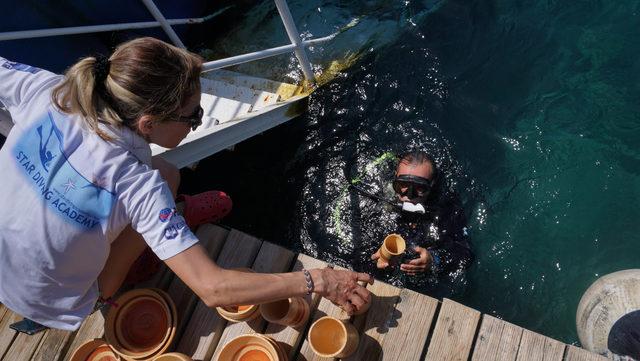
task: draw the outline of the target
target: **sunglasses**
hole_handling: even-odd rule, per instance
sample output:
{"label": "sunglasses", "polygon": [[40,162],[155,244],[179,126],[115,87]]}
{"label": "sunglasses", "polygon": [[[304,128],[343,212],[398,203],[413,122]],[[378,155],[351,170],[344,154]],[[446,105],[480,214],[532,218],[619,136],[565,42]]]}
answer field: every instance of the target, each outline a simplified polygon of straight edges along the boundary
{"label": "sunglasses", "polygon": [[187,123],[190,125],[192,131],[194,131],[202,124],[202,120],[204,113],[203,107],[199,105],[194,111],[191,115],[185,116],[180,116],[176,119],[173,121]]}
{"label": "sunglasses", "polygon": [[423,177],[411,175],[397,175],[393,182],[393,188],[395,192],[402,196],[412,199],[428,195],[431,189],[433,181]]}

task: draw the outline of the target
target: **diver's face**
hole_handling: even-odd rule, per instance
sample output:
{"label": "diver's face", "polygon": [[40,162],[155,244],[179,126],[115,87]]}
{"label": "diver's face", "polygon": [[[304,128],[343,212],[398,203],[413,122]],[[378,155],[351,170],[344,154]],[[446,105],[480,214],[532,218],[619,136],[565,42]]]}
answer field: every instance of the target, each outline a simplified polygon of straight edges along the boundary
{"label": "diver's face", "polygon": [[[425,187],[418,186],[420,185],[398,182],[397,187],[395,187],[396,195],[401,202],[410,202],[415,204],[420,203],[424,204],[429,193],[429,189]],[[402,175],[415,176],[425,178],[429,180],[433,180],[433,167],[430,162],[426,162],[419,164],[410,164],[406,162],[399,162],[396,172],[396,177]],[[413,192],[407,192],[412,185],[413,187]],[[409,198],[411,194],[413,197]]]}

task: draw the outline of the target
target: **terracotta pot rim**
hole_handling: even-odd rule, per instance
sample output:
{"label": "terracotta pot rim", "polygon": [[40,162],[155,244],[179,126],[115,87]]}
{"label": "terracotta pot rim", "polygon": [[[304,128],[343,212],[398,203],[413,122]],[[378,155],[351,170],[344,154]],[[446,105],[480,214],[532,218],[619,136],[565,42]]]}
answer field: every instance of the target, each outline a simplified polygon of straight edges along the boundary
{"label": "terracotta pot rim", "polygon": [[170,352],[172,353],[168,353],[155,356],[152,360],[153,361],[193,361],[193,359],[186,355],[181,353],[175,352]]}
{"label": "terracotta pot rim", "polygon": [[280,346],[276,340],[269,336],[262,334],[255,334],[255,335],[267,340],[268,341],[273,345],[276,350],[277,353],[280,360],[278,361],[288,361],[288,356],[285,352]]}
{"label": "terracotta pot rim", "polygon": [[348,331],[344,321],[334,317],[328,316],[323,316],[317,320],[310,326],[308,334],[309,344],[313,351],[318,355],[322,357],[335,357],[341,353],[347,348],[348,342],[344,342],[344,343],[335,353],[329,354],[319,352],[314,346],[313,342],[311,340],[311,332],[321,321],[330,320],[336,322],[340,325],[340,328],[345,335],[345,337],[348,337]]}
{"label": "terracotta pot rim", "polygon": [[[234,355],[238,354],[242,350],[247,347],[253,347],[267,351],[268,356],[275,360],[277,358],[282,359],[283,352],[279,347],[275,341],[267,336],[259,334],[244,334],[235,337],[226,344],[223,347],[218,356],[218,360],[222,361],[221,357],[226,350],[231,347],[237,348],[233,354]],[[254,340],[253,345],[250,340]],[[276,358],[272,358],[275,354]]]}
{"label": "terracotta pot rim", "polygon": [[220,316],[227,320],[231,322],[243,322],[251,320],[255,318],[260,313],[256,311],[258,311],[259,305],[245,305],[247,306],[251,306],[246,309],[240,312],[232,312],[228,311],[222,307],[215,307]]}
{"label": "terracotta pot rim", "polygon": [[[105,320],[105,338],[115,352],[122,357],[129,359],[146,359],[160,354],[166,350],[172,342],[176,332],[177,316],[177,311],[175,305],[169,296],[163,290],[148,288],[143,289],[134,289],[123,294],[115,301],[120,307],[110,309]],[[141,299],[152,299],[161,305],[167,317],[167,329],[161,341],[155,346],[147,351],[139,352],[133,351],[129,349],[127,344],[122,342],[118,330],[121,320],[122,312]]]}
{"label": "terracotta pot rim", "polygon": [[[166,342],[171,332],[170,328],[172,324],[171,315],[169,308],[165,301],[153,296],[139,296],[130,300],[125,304],[121,306],[115,320],[115,335],[118,342],[117,346],[118,346],[117,350],[128,356],[136,358],[155,354]],[[144,351],[132,351],[137,345],[129,343],[127,339],[122,334],[122,324],[124,321],[124,316],[127,310],[135,305],[136,303],[150,300],[161,306],[167,321],[167,329],[164,333],[162,340],[155,345]]]}
{"label": "terracotta pot rim", "polygon": [[102,346],[108,346],[111,350],[115,359],[120,361],[120,357],[106,341],[102,339],[92,339],[83,343],[76,348],[73,352],[69,360],[70,361],[85,361],[90,354],[97,349]]}

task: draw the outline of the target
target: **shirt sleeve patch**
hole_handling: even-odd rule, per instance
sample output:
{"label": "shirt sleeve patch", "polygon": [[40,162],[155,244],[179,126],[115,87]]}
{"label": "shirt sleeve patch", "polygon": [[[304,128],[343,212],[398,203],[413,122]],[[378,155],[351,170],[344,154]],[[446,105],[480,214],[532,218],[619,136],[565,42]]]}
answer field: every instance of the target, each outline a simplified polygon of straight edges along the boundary
{"label": "shirt sleeve patch", "polygon": [[10,61],[6,61],[6,62],[2,64],[2,67],[7,68],[5,69],[13,70],[35,74],[40,71],[41,71],[41,69],[31,66],[15,62]]}

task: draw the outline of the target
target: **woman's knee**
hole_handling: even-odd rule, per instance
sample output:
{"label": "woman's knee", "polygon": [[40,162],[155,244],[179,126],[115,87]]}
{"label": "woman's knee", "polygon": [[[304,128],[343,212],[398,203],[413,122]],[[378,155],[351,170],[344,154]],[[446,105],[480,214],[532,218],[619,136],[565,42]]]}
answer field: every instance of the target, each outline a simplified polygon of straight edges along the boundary
{"label": "woman's knee", "polygon": [[181,179],[179,169],[169,162],[160,157],[156,156],[152,158],[152,167],[160,172],[160,173],[163,178],[167,183],[175,199]]}

